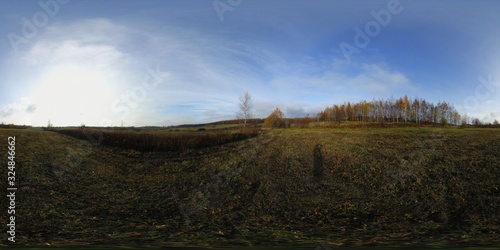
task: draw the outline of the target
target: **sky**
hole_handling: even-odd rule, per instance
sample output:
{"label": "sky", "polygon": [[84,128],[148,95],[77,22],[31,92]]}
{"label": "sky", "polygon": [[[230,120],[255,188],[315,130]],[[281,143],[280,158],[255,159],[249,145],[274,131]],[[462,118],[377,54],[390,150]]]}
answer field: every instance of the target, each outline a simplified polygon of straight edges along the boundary
{"label": "sky", "polygon": [[489,122],[500,118],[500,1],[420,0],[343,1],[275,0],[116,0],[94,1],[72,0],[6,0],[0,2],[0,122],[38,126],[47,126],[49,119],[54,126],[160,126],[202,123],[237,118],[239,98],[248,90],[254,103],[253,117],[266,117],[278,106],[287,117],[312,116],[330,105],[383,98],[418,97],[435,103],[445,101],[454,104],[460,113]]}

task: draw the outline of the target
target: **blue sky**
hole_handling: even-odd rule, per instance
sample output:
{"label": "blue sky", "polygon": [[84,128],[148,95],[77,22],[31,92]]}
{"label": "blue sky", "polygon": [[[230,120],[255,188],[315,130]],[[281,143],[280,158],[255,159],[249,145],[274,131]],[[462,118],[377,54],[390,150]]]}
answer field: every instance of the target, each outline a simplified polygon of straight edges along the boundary
{"label": "blue sky", "polygon": [[155,125],[163,126],[190,123],[202,123],[235,118],[238,111],[238,97],[248,90],[254,101],[254,117],[265,117],[277,106],[288,117],[312,115],[328,106],[345,102],[405,96],[420,97],[433,102],[445,101],[453,103],[460,112],[488,121],[500,118],[500,14],[500,1],[419,1],[415,0],[351,1],[328,1],[210,0],[134,1],[124,0],[90,1],[66,0],[12,1],[0,1],[0,94],[0,122],[45,126],[49,118],[55,126],[74,125],[121,125],[132,126]]}

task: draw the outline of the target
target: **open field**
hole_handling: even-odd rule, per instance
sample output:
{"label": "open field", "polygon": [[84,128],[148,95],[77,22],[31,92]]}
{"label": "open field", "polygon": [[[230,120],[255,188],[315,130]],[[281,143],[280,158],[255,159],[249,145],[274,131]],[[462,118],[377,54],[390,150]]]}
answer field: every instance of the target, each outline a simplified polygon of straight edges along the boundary
{"label": "open field", "polygon": [[[500,239],[500,130],[492,128],[465,128],[413,127],[379,128],[343,128],[270,129],[262,131],[258,136],[222,142],[210,147],[188,147],[175,150],[155,150],[147,147],[131,148],[118,143],[94,145],[88,141],[54,132],[34,129],[0,129],[0,155],[6,160],[7,136],[16,136],[16,178],[18,182],[16,242],[22,245],[115,245],[158,246],[260,245],[308,246],[312,249],[322,242],[347,245],[369,245],[414,243],[437,244],[499,245]],[[7,216],[4,208],[0,223],[5,225]],[[6,177],[6,164],[2,163],[2,176]],[[2,190],[6,190],[6,182],[2,181]],[[5,194],[2,204],[8,204]]]}

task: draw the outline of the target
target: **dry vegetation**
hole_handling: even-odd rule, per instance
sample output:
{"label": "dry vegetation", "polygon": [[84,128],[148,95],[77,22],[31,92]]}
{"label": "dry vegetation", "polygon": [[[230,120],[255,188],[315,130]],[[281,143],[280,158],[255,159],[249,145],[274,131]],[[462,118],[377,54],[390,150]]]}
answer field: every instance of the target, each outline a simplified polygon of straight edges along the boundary
{"label": "dry vegetation", "polygon": [[178,151],[183,150],[217,146],[227,143],[238,141],[257,136],[259,131],[256,129],[234,130],[204,130],[193,133],[193,131],[177,131],[173,132],[157,131],[124,130],[89,128],[66,128],[50,129],[52,131],[92,142],[98,145],[119,147],[126,149],[133,149],[141,151]]}
{"label": "dry vegetation", "polygon": [[[19,183],[19,244],[38,245],[48,243],[52,245],[113,244],[163,246],[194,244],[225,244],[310,245],[312,249],[320,242],[333,242],[347,244],[396,244],[404,242],[494,245],[500,243],[500,134],[498,129],[416,127],[378,128],[339,128],[271,129],[256,137],[238,141],[229,135],[221,146],[199,147],[190,142],[174,151],[158,150],[144,143],[167,140],[173,135],[185,138],[213,135],[205,132],[180,133],[154,132],[159,137],[139,137],[150,132],[104,132],[104,139],[99,146],[54,132],[31,129],[0,129],[0,138],[15,135],[17,139],[17,168]],[[134,142],[120,142],[120,137]],[[0,155],[5,155],[5,147],[1,148]],[[0,220],[5,225],[5,213]]]}

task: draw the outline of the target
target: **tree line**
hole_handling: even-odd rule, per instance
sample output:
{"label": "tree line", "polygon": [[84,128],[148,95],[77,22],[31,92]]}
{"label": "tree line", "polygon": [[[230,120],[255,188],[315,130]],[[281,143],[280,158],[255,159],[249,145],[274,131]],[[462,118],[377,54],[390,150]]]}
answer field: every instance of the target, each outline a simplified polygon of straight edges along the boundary
{"label": "tree line", "polygon": [[[264,124],[268,127],[287,127],[295,123],[302,125],[314,121],[338,122],[345,121],[372,122],[388,122],[397,123],[402,122],[420,124],[465,125],[471,124],[476,126],[485,125],[480,119],[469,117],[465,114],[461,115],[450,102],[441,101],[435,104],[422,98],[411,98],[405,96],[397,99],[393,98],[387,99],[373,99],[372,101],[348,102],[333,105],[316,114],[316,117],[294,118],[285,119],[282,111],[278,107],[265,119]],[[499,125],[496,119],[493,125]]]}
{"label": "tree line", "polygon": [[462,121],[462,115],[456,110],[452,104],[443,101],[436,104],[429,102],[422,98],[416,98],[412,99],[406,96],[396,99],[379,99],[371,101],[362,101],[355,103],[348,102],[341,104],[337,104],[326,108],[316,116],[321,121],[350,121],[373,122],[410,122],[418,124],[424,123],[427,124],[435,123],[460,125]]}

